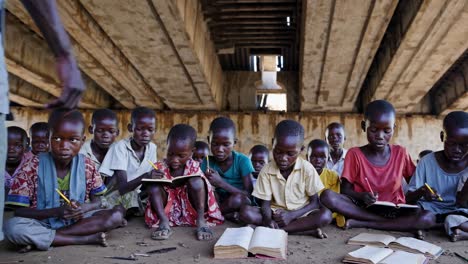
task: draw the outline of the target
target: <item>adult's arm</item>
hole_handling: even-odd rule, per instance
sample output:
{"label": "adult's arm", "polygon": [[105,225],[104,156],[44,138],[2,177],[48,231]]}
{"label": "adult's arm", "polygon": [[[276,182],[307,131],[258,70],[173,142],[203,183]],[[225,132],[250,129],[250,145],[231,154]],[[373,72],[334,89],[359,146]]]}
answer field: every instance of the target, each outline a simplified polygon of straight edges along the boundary
{"label": "adult's arm", "polygon": [[56,59],[56,70],[63,87],[62,94],[56,99],[47,105],[48,108],[62,107],[71,109],[76,108],[85,89],[84,83],[82,79],[81,74],[73,54],[70,40],[59,17],[55,0],[22,0],[23,4],[40,30],[53,53]]}

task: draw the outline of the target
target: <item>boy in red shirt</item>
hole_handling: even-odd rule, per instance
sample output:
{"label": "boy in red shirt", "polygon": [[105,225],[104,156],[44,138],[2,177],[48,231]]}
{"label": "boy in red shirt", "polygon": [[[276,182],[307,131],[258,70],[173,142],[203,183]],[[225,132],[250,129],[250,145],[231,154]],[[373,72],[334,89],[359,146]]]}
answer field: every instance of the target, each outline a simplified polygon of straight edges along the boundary
{"label": "boy in red shirt", "polygon": [[397,210],[390,210],[386,212],[372,212],[366,208],[377,201],[388,201],[397,204],[406,202],[402,186],[402,177],[407,178],[411,177],[415,170],[415,166],[405,148],[401,146],[389,144],[394,132],[395,124],[395,110],[389,102],[382,100],[377,100],[368,104],[365,113],[365,119],[362,123],[362,130],[367,133],[368,145],[352,148],[347,152],[342,176],[341,195],[328,190],[322,193],[321,197],[323,204],[332,210],[345,216],[347,220],[344,228],[364,227],[384,230],[407,231],[418,231],[418,236],[423,237],[419,230],[430,228],[433,222],[434,215],[426,211],[416,210],[408,214]]}

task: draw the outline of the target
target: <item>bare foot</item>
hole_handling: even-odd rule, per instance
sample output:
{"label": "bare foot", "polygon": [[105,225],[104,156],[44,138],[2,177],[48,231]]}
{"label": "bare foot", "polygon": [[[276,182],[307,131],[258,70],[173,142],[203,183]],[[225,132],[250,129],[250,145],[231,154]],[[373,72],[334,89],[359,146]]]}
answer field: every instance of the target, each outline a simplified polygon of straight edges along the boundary
{"label": "bare foot", "polygon": [[328,238],[328,235],[319,228],[318,227],[315,231],[315,236],[320,239],[323,239]]}
{"label": "bare foot", "polygon": [[102,232],[100,233],[99,233],[87,236],[88,240],[88,244],[95,244],[100,245],[104,247],[108,247],[108,244],[106,238],[106,233]]}
{"label": "bare foot", "polygon": [[451,241],[454,242],[464,240],[468,240],[468,232],[466,232],[458,228],[454,228],[456,229],[453,229],[453,232],[451,236]]}
{"label": "bare foot", "polygon": [[213,239],[213,231],[207,226],[201,226],[196,229],[196,235],[198,240],[203,241],[208,241]]}
{"label": "bare foot", "polygon": [[422,240],[426,239],[425,238],[425,235],[423,231],[421,230],[417,230],[416,235],[415,235],[417,239]]}
{"label": "bare foot", "polygon": [[128,223],[126,219],[124,218],[122,218],[122,222],[120,226],[118,227],[123,227],[127,226]]}
{"label": "bare foot", "polygon": [[27,245],[18,250],[18,253],[25,253],[29,252],[33,249],[32,245]]}
{"label": "bare foot", "polygon": [[343,227],[344,230],[348,230],[354,227],[352,225],[354,221],[353,219],[347,219]]}

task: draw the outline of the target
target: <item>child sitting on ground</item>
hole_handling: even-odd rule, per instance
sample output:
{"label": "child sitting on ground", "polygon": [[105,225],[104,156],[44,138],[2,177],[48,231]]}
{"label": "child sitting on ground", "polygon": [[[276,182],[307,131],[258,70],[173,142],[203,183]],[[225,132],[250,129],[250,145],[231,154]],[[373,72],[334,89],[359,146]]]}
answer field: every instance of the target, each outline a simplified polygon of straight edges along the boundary
{"label": "child sitting on ground", "polygon": [[155,144],[151,142],[156,130],[156,118],[154,110],[144,107],[138,107],[133,110],[131,114],[131,122],[127,127],[128,131],[133,135],[129,138],[123,139],[115,143],[111,146],[102,163],[99,172],[104,175],[112,178],[109,182],[109,192],[105,196],[110,205],[120,204],[126,209],[130,211],[126,214],[139,216],[143,215],[144,209],[141,201],[140,194],[141,180],[145,177],[150,177],[150,173],[153,168],[149,161],[155,163],[157,160],[157,149]]}
{"label": "child sitting on ground", "polygon": [[320,228],[332,222],[332,214],[328,209],[320,205],[318,194],[324,187],[317,172],[310,163],[299,156],[304,149],[304,129],[300,123],[292,120],[283,120],[276,126],[273,143],[273,161],[267,164],[259,174],[253,194],[261,202],[261,208],[246,205],[241,208],[240,218],[244,223],[282,229],[289,233],[311,234],[321,238],[328,237]]}
{"label": "child sitting on ground", "polygon": [[38,155],[39,153],[48,152],[49,152],[50,145],[49,140],[49,127],[48,123],[44,122],[38,122],[33,124],[30,128],[29,132],[31,139],[31,151],[34,155]]}
{"label": "child sitting on ground", "polygon": [[[468,113],[461,111],[450,112],[444,119],[443,124],[443,130],[440,135],[441,139],[444,144],[444,149],[427,155],[419,162],[414,175],[410,182],[407,197],[408,202],[418,203],[422,208],[435,214],[436,216],[434,225],[441,227],[445,223],[447,233],[453,241],[468,239],[468,208],[463,205],[466,200],[466,192],[464,199],[461,191],[457,195],[457,186],[459,192],[463,187],[463,182],[468,176]],[[434,195],[426,185],[427,184],[434,193]]]}
{"label": "child sitting on ground", "polygon": [[8,145],[7,150],[7,156],[5,170],[5,195],[7,195],[10,189],[14,179],[18,173],[19,170],[27,160],[31,158],[32,155],[26,155],[26,150],[28,143],[28,139],[27,134],[25,130],[16,126],[12,126],[7,128],[7,140]]}
{"label": "child sitting on ground", "polygon": [[416,210],[412,211],[407,214],[403,211],[390,209],[385,212],[374,212],[366,208],[377,201],[388,201],[396,204],[405,202],[405,197],[402,186],[402,177],[408,178],[412,176],[415,167],[406,149],[400,146],[388,144],[394,134],[395,122],[395,110],[389,102],[382,100],[377,100],[368,104],[364,115],[365,119],[361,124],[363,131],[367,133],[368,145],[349,149],[346,156],[341,181],[341,195],[326,189],[321,195],[321,202],[333,211],[344,215],[347,219],[345,228],[361,227],[385,230],[404,231],[418,231],[418,237],[423,238],[420,230],[432,227],[433,215],[426,211]]}
{"label": "child sitting on ground", "polygon": [[196,226],[196,236],[198,240],[211,240],[213,237],[213,233],[209,226],[212,225],[222,224],[224,219],[216,201],[213,189],[201,170],[198,162],[192,159],[192,155],[194,151],[194,143],[196,139],[196,132],[194,128],[188,125],[182,124],[178,124],[171,128],[167,138],[167,154],[166,159],[156,164],[158,170],[153,171],[154,178],[173,178],[186,175],[201,175],[201,177],[192,177],[185,181],[183,185],[179,186],[173,186],[146,182],[149,196],[145,214],[145,222],[151,228],[156,226],[156,230],[152,232],[151,238],[158,240],[168,239],[173,232],[170,226]]}
{"label": "child sitting on ground", "polygon": [[329,145],[330,153],[326,162],[326,168],[333,170],[337,172],[339,176],[343,173],[344,161],[346,156],[347,150],[343,148],[346,137],[344,127],[342,124],[335,122],[328,124],[325,133],[326,140]]}
{"label": "child sitting on ground", "polygon": [[94,163],[98,171],[110,147],[114,142],[119,133],[117,116],[114,112],[108,109],[98,109],[93,112],[91,120],[91,124],[88,128],[88,132],[94,137],[92,139],[85,142],[81,148],[80,153],[90,158]]}
{"label": "child sitting on ground", "polygon": [[[310,142],[308,146],[307,154],[308,160],[314,167],[319,175],[321,180],[324,185],[325,189],[331,190],[337,193],[340,193],[340,180],[339,176],[336,171],[329,169],[325,167],[327,163],[329,154],[329,148],[328,143],[324,141],[319,139],[315,139]],[[333,212],[333,217],[336,221],[338,227],[343,227],[345,223],[344,217]]]}
{"label": "child sitting on ground", "polygon": [[207,143],[203,141],[196,141],[195,144],[195,150],[192,159],[202,164],[203,162],[209,154],[209,147]]}
{"label": "child sitting on ground", "polygon": [[226,117],[219,117],[211,121],[208,140],[211,146],[211,151],[213,156],[209,156],[209,163],[205,159],[202,165],[202,169],[210,182],[216,189],[216,197],[222,213],[226,219],[237,222],[238,220],[238,211],[242,205],[251,203],[250,197],[252,190],[252,173],[255,171],[248,157],[233,150],[234,146],[237,142],[234,122],[230,119]]}
{"label": "child sitting on ground", "polygon": [[[13,244],[24,247],[24,251],[31,250],[33,246],[40,250],[47,250],[52,246],[59,246],[83,244],[97,244],[107,246],[105,232],[125,224],[123,217],[123,208],[117,207],[110,210],[99,210],[104,206],[96,196],[105,192],[106,188],[92,161],[84,156],[78,153],[85,139],[84,132],[85,123],[82,114],[75,110],[71,111],[58,109],[51,113],[49,120],[51,137],[51,152],[34,156],[21,167],[12,185],[6,204],[15,207],[15,216],[5,223],[5,236]],[[64,194],[67,199],[61,198],[58,191]]]}
{"label": "child sitting on ground", "polygon": [[268,164],[269,160],[269,152],[268,148],[263,145],[256,145],[250,149],[249,155],[252,165],[255,171],[252,174],[253,177],[252,180],[253,185],[255,186],[256,181],[260,172],[265,165]]}

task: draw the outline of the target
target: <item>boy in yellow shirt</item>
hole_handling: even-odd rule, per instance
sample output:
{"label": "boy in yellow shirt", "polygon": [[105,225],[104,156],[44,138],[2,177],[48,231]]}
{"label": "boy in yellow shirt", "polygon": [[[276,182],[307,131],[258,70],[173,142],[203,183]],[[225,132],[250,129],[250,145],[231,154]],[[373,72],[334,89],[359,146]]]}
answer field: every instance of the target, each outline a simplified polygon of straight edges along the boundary
{"label": "boy in yellow shirt", "polygon": [[299,156],[304,149],[304,129],[300,123],[292,120],[283,120],[276,126],[273,144],[273,160],[263,168],[259,175],[252,195],[260,200],[261,208],[245,205],[240,209],[240,220],[247,224],[260,225],[273,228],[280,228],[289,233],[311,234],[319,238],[327,238],[326,234],[322,232],[321,227],[329,224],[332,220],[332,215],[330,211],[319,203],[318,194],[324,187],[317,172],[310,163]]}
{"label": "boy in yellow shirt", "polygon": [[[325,189],[329,189],[337,193],[340,193],[340,181],[339,176],[337,172],[326,168],[327,161],[329,157],[329,146],[324,140],[316,139],[310,142],[308,146],[307,155],[308,161],[312,164],[319,175]],[[333,212],[333,217],[339,227],[343,227],[345,223],[345,219],[343,216]]]}

